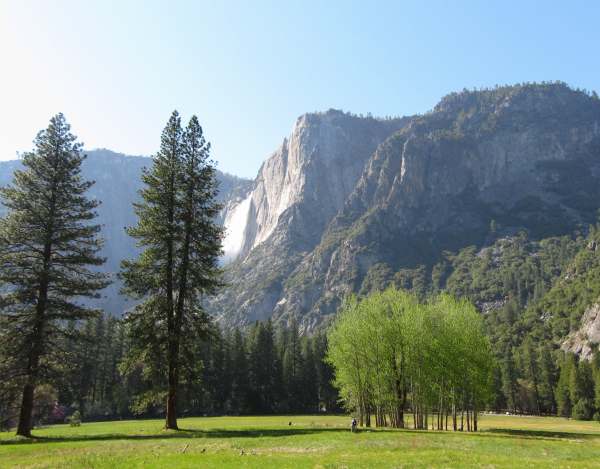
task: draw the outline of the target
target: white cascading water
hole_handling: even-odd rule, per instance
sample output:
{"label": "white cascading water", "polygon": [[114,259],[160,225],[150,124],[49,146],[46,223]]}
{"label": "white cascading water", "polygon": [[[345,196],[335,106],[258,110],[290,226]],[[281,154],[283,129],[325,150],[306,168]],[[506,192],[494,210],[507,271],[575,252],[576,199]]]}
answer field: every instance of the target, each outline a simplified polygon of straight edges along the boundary
{"label": "white cascading water", "polygon": [[238,204],[228,213],[224,223],[226,233],[223,242],[223,246],[224,254],[221,261],[225,264],[235,260],[242,247],[244,239],[244,233],[248,219],[248,214],[250,206],[252,193],[250,193],[245,199]]}

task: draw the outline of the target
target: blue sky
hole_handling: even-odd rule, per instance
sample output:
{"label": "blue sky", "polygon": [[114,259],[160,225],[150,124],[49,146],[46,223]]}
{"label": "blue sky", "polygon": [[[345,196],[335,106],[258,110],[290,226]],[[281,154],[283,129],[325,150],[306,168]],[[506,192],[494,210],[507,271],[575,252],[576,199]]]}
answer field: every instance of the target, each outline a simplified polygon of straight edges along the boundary
{"label": "blue sky", "polygon": [[63,112],[87,148],[104,147],[130,154],[152,154],[158,148],[160,132],[172,110],[177,108],[185,119],[197,114],[211,143],[219,168],[236,175],[253,177],[261,164],[291,130],[296,118],[303,113],[334,108],[374,115],[405,115],[429,111],[445,93],[461,89],[526,81],[563,80],[573,86],[600,91],[600,2],[588,1],[555,2],[545,1],[379,1],[367,2],[301,1],[246,2],[156,1],[55,1],[0,0],[0,159],[13,159],[17,152],[30,150],[32,139],[54,113]]}

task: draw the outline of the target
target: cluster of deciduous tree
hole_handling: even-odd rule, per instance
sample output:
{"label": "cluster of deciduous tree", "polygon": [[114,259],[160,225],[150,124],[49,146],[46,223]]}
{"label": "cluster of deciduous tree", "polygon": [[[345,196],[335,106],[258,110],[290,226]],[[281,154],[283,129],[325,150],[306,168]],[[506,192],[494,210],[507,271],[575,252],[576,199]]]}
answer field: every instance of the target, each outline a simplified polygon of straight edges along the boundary
{"label": "cluster of deciduous tree", "polygon": [[391,288],[381,292],[376,292],[363,299],[350,298],[340,311],[328,334],[329,342],[328,360],[335,369],[335,382],[348,409],[356,412],[361,425],[370,426],[373,413],[379,426],[405,427],[405,411],[412,412],[414,428],[461,429],[477,431],[477,412],[483,409],[489,395],[492,360],[490,345],[484,333],[481,316],[469,302],[456,300],[446,295],[438,296],[426,303],[420,303],[415,295]]}
{"label": "cluster of deciduous tree", "polygon": [[[181,415],[201,415],[285,413],[314,413],[322,411],[337,411],[339,396],[332,384],[333,370],[324,360],[328,342],[324,333],[309,337],[300,335],[297,327],[293,324],[288,328],[274,328],[270,322],[255,323],[246,331],[235,329],[226,333],[214,325],[209,326],[209,338],[193,342],[182,370],[180,381],[179,406]],[[127,323],[119,319],[102,315],[78,325],[79,340],[64,340],[60,346],[64,364],[62,370],[47,378],[37,386],[33,419],[35,423],[61,422],[78,409],[85,420],[96,420],[160,416],[165,412],[166,380],[161,388],[148,371],[152,366],[142,360],[132,360],[129,351],[131,344]],[[0,384],[0,428],[8,428],[15,423],[18,416],[20,389],[3,380]]]}

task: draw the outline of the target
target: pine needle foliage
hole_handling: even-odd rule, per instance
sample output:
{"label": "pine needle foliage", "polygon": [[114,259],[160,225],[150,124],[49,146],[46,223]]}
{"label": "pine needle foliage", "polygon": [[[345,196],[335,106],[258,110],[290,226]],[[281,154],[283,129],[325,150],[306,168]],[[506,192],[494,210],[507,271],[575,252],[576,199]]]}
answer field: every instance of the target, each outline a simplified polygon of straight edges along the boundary
{"label": "pine needle foliage", "polygon": [[0,284],[3,288],[0,298],[0,345],[11,362],[4,379],[19,379],[23,384],[23,395],[17,434],[25,436],[31,435],[34,392],[39,380],[51,372],[53,363],[60,360],[59,341],[68,335],[67,321],[76,321],[92,317],[98,313],[82,305],[78,299],[84,297],[99,297],[98,292],[108,284],[106,276],[93,269],[105,261],[98,254],[102,246],[99,236],[100,226],[93,223],[99,203],[85,195],[94,182],[84,180],[81,175],[81,164],[85,157],[82,153],[82,145],[78,143],[63,115],[59,114],[51,119],[48,128],[40,132],[34,141],[35,150],[23,156],[23,169],[15,172],[12,185],[1,189],[2,203],[8,208],[8,215],[0,221]]}

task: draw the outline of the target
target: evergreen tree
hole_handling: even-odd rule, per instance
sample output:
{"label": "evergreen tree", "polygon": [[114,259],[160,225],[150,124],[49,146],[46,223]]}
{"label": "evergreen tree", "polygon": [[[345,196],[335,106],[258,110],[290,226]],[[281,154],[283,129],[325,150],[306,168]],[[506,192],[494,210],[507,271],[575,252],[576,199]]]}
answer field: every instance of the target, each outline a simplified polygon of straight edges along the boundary
{"label": "evergreen tree", "polygon": [[506,344],[504,350],[501,363],[502,381],[502,389],[507,401],[507,406],[512,412],[516,412],[518,404],[517,377],[517,372],[514,360],[512,348],[510,344]]}
{"label": "evergreen tree", "polygon": [[317,372],[316,358],[314,350],[314,341],[304,337],[302,344],[302,359],[300,369],[299,386],[300,392],[300,403],[299,410],[302,412],[316,413],[319,409],[318,379]]}
{"label": "evergreen tree", "polygon": [[560,373],[555,392],[555,397],[557,405],[557,411],[558,415],[570,418],[573,404],[571,397],[570,382],[572,380],[572,375],[576,372],[573,370],[576,365],[575,364],[574,357],[570,354],[569,354],[562,358],[560,365]]}
{"label": "evergreen tree", "polygon": [[522,364],[523,376],[527,381],[531,390],[531,401],[528,406],[528,411],[537,415],[541,415],[541,403],[539,390],[540,386],[539,382],[540,374],[538,363],[537,351],[531,337],[528,337],[523,344],[522,359]]}
{"label": "evergreen tree", "polygon": [[[190,341],[201,338],[207,330],[208,319],[202,307],[201,296],[213,294],[220,285],[220,270],[217,263],[221,250],[222,231],[213,220],[221,207],[215,200],[217,192],[216,171],[209,157],[210,148],[195,115],[184,132],[181,127],[180,116],[174,111],[162,134],[160,150],[154,159],[152,168],[143,175],[144,188],[141,192],[142,202],[134,206],[139,224],[127,231],[145,249],[136,261],[123,261],[122,275],[127,293],[144,300],[128,317],[135,345],[134,352],[139,356],[154,356],[151,366],[158,370],[166,369],[166,428],[177,429],[177,394],[182,363],[182,348],[190,347]],[[152,355],[146,354],[151,348]]]}
{"label": "evergreen tree", "polygon": [[86,193],[94,182],[82,180],[81,167],[84,156],[63,115],[59,114],[50,120],[48,128],[40,132],[34,141],[36,149],[23,157],[24,170],[15,171],[13,185],[1,190],[4,204],[10,213],[0,221],[0,283],[8,287],[0,299],[0,344],[14,360],[15,370],[6,378],[20,378],[23,382],[22,400],[17,435],[31,436],[35,387],[51,365],[58,351],[56,345],[68,321],[84,319],[96,313],[74,301],[74,297],[96,297],[99,290],[107,286],[106,278],[88,267],[101,265],[105,260],[97,255],[102,245],[98,235],[100,227],[93,224],[99,202],[87,198]]}
{"label": "evergreen tree", "polygon": [[238,328],[236,329],[231,342],[231,392],[229,408],[233,413],[238,414],[248,411],[248,375],[248,364],[245,340]]}
{"label": "evergreen tree", "polygon": [[571,402],[573,402],[572,417],[581,420],[591,420],[593,413],[594,391],[594,383],[592,375],[592,365],[586,360],[579,360],[572,369],[570,382]]}
{"label": "evergreen tree", "polygon": [[331,412],[339,410],[339,396],[337,390],[333,385],[334,375],[333,367],[326,361],[327,349],[327,334],[320,333],[313,337],[313,344],[317,361],[316,368],[316,373],[318,385],[318,399],[320,407],[326,411]]}
{"label": "evergreen tree", "polygon": [[548,343],[540,348],[539,357],[539,368],[540,372],[539,377],[539,393],[542,410],[544,413],[551,414],[556,414],[556,403],[553,391],[556,385],[557,377],[556,368],[551,348]]}
{"label": "evergreen tree", "polygon": [[282,367],[283,391],[286,397],[285,408],[287,412],[298,412],[302,406],[302,393],[304,392],[301,381],[302,359],[300,335],[299,336],[298,326],[296,321],[292,321],[291,325],[284,335],[285,340],[282,344]]}
{"label": "evergreen tree", "polygon": [[274,340],[273,327],[270,320],[264,323],[255,323],[250,334],[249,365],[250,406],[256,413],[271,413],[275,411],[277,402],[276,397],[277,384],[281,379],[280,365],[276,355]]}

